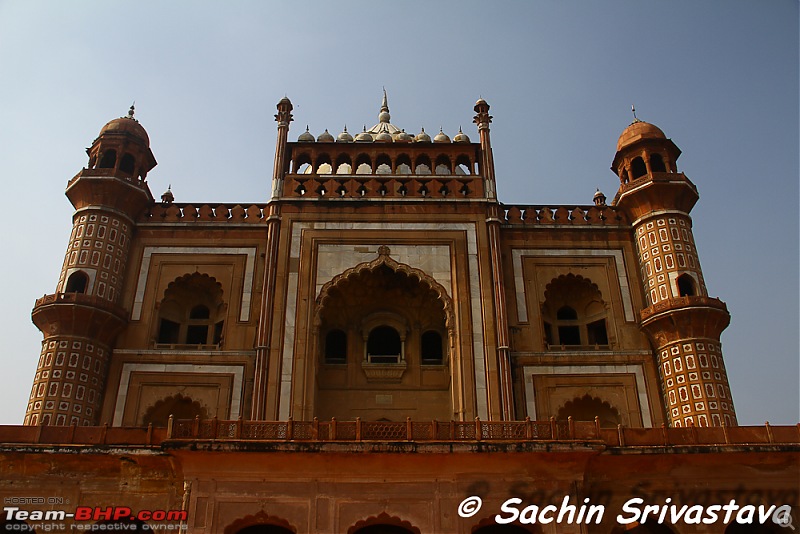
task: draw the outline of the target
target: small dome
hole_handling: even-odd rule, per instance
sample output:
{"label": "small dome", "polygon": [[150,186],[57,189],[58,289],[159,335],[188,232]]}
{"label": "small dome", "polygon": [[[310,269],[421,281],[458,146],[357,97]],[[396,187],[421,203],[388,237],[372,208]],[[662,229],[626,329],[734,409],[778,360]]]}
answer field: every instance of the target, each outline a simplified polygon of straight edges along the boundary
{"label": "small dome", "polygon": [[351,143],[354,140],[351,134],[348,133],[346,126],[345,126],[343,131],[337,136],[337,142],[347,143]]}
{"label": "small dome", "polygon": [[174,195],[171,190],[171,183],[168,188],[161,196],[162,203],[166,204],[170,204],[174,202]]}
{"label": "small dome", "polygon": [[470,143],[470,139],[467,135],[463,133],[461,128],[460,126],[458,134],[453,138],[453,142],[456,143]]}
{"label": "small dome", "polygon": [[314,135],[309,132],[309,128],[308,125],[306,131],[301,134],[298,138],[298,142],[314,142],[315,140]]}
{"label": "small dome", "polygon": [[659,139],[666,140],[666,137],[662,130],[654,125],[637,119],[624,130],[620,136],[617,145],[617,152],[639,140],[646,139]]}
{"label": "small dome", "polygon": [[406,130],[401,130],[400,132],[394,135],[394,141],[398,143],[407,143],[412,142],[414,138],[409,134],[404,131]]}
{"label": "small dome", "polygon": [[375,142],[386,142],[390,143],[394,140],[391,134],[386,131],[384,131],[377,134],[374,138]]}
{"label": "small dome", "polygon": [[421,128],[421,132],[415,136],[415,141],[417,142],[430,143],[431,139],[429,135],[425,132],[424,128],[425,127]]}
{"label": "small dome", "polygon": [[131,106],[127,116],[118,118],[110,121],[101,129],[99,136],[101,136],[107,132],[111,133],[122,132],[126,132],[138,137],[149,147],[149,136],[145,130],[138,121],[133,117],[134,113],[134,106]]}
{"label": "small dome", "polygon": [[477,106],[482,105],[486,105],[487,103],[482,97],[477,100],[475,105]]}
{"label": "small dome", "polygon": [[607,197],[597,188],[596,192],[593,197],[593,201],[595,205],[600,206],[605,206],[606,204]]}
{"label": "small dome", "polygon": [[451,141],[449,137],[443,132],[442,128],[440,128],[440,132],[434,137],[433,142],[436,143],[450,143]]}
{"label": "small dome", "polygon": [[333,137],[328,131],[326,128],[325,131],[317,138],[317,142],[324,143],[332,143],[335,141]]}
{"label": "small dome", "polygon": [[374,140],[371,134],[366,131],[366,127],[364,127],[363,131],[356,136],[355,139],[356,142],[369,143],[373,142]]}

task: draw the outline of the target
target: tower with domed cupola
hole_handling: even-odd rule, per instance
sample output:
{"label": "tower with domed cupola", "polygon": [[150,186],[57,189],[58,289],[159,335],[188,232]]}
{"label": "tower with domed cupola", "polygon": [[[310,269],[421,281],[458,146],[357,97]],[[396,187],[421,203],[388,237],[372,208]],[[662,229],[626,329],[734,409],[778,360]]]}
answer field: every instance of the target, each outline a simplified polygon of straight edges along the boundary
{"label": "tower with domed cupola", "polygon": [[137,217],[154,202],[145,177],[156,164],[146,131],[134,117],[133,105],[127,115],[108,122],[87,151],[90,162],[67,185],[66,194],[75,209],[72,230],[55,292],[37,300],[32,313],[32,320],[45,335],[24,424],[93,425],[98,423],[111,347],[115,338],[127,322],[127,312],[120,304],[128,255]]}
{"label": "tower with domed cupola", "polygon": [[658,127],[637,119],[624,130],[619,139],[611,169],[619,176],[620,186],[614,201],[615,206],[626,213],[632,223],[646,306],[640,316],[642,329],[647,335],[655,350],[667,416],[672,426],[705,426],[736,425],[736,418],[721,349],[720,334],[729,324],[730,316],[724,302],[709,296],[694,240],[690,212],[699,198],[696,186],[682,173],[678,172],[676,163],[681,151]]}

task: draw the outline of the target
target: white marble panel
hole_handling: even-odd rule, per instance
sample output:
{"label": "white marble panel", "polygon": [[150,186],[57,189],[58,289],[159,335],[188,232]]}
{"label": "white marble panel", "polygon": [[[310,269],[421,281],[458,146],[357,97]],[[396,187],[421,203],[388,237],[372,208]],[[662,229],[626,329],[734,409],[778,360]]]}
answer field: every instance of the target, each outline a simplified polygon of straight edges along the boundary
{"label": "white marble panel", "polygon": [[210,374],[219,374],[234,375],[231,395],[230,418],[235,419],[242,415],[241,406],[243,387],[244,366],[200,365],[180,364],[127,363],[123,365],[120,383],[116,401],[113,422],[113,426],[121,426],[130,382],[130,377],[133,372],[141,372],[177,374],[195,373]]}
{"label": "white marble panel", "polygon": [[610,365],[575,365],[553,366],[523,366],[523,374],[525,383],[527,414],[532,420],[536,420],[535,393],[533,381],[533,375],[551,375],[555,374],[570,375],[609,374],[634,374],[636,382],[638,399],[644,427],[652,427],[652,421],[643,368],[639,365]]}
{"label": "white marble panel", "polygon": [[621,293],[625,319],[629,322],[635,322],[634,311],[627,274],[625,267],[623,251],[619,249],[513,249],[512,254],[512,262],[514,274],[517,312],[520,322],[528,322],[528,314],[522,264],[522,258],[526,256],[541,257],[576,256],[583,256],[612,257],[615,261]]}
{"label": "white marble panel", "polygon": [[246,255],[246,260],[242,298],[240,312],[240,321],[249,321],[254,278],[256,247],[241,248],[223,247],[164,247],[154,246],[144,248],[139,275],[137,281],[131,317],[134,321],[140,319],[146,286],[146,282],[153,254],[178,254],[182,255],[199,254]]}

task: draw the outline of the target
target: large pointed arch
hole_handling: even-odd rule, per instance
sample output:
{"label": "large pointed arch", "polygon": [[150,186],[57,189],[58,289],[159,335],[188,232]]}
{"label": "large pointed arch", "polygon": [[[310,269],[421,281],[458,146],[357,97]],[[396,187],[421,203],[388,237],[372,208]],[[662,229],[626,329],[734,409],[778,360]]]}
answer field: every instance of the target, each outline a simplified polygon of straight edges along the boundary
{"label": "large pointed arch", "polygon": [[442,304],[445,317],[445,325],[450,333],[455,326],[453,303],[445,287],[440,284],[432,277],[421,270],[399,262],[390,257],[390,248],[382,245],[378,250],[379,257],[369,262],[363,262],[342,272],[323,285],[316,299],[314,318],[315,325],[319,325],[321,320],[321,311],[329,297],[331,289],[350,279],[358,276],[366,271],[373,271],[384,266],[397,273],[403,274],[411,278],[415,278],[422,284],[426,285],[435,292]]}
{"label": "large pointed arch", "polygon": [[267,514],[265,510],[261,510],[253,515],[249,515],[236,520],[224,529],[224,534],[235,534],[249,527],[256,526],[268,526],[279,527],[293,533],[297,533],[297,529],[290,524],[287,520]]}
{"label": "large pointed arch", "polygon": [[360,531],[371,526],[384,525],[396,527],[407,531],[414,534],[420,534],[420,529],[414,526],[409,522],[403,520],[396,516],[391,516],[385,512],[383,512],[376,516],[371,516],[363,520],[359,521],[347,530],[347,534],[356,534]]}

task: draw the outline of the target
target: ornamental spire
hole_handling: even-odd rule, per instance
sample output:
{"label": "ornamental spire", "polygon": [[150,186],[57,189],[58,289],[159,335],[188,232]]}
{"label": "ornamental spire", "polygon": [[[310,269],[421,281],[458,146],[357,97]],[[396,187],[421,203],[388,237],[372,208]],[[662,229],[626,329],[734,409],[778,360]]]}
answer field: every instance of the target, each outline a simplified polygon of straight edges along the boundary
{"label": "ornamental spire", "polygon": [[379,122],[384,123],[390,123],[390,118],[387,95],[385,87],[383,89],[383,97],[379,115]]}

